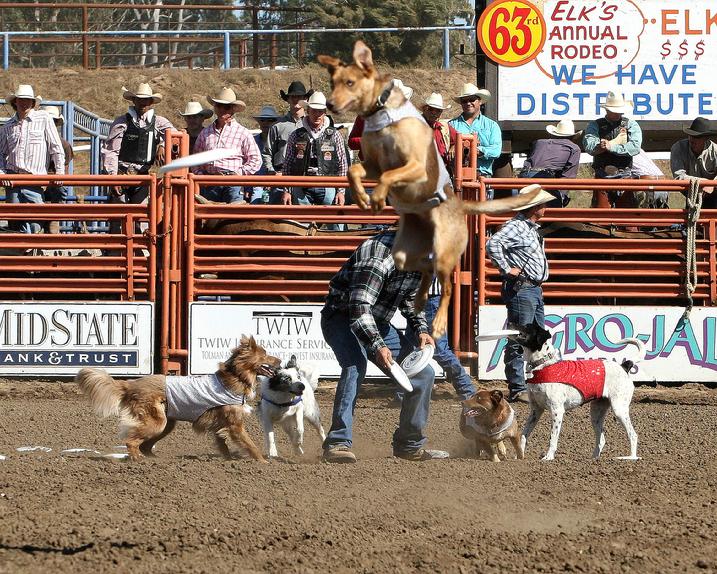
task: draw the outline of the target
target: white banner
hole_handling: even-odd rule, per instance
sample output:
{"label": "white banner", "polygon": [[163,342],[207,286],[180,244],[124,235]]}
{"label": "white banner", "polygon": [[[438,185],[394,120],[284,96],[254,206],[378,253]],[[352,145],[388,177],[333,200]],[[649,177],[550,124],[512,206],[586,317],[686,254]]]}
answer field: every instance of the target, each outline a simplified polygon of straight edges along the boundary
{"label": "white banner", "polygon": [[[622,347],[614,344],[622,338],[635,337],[645,342],[647,350],[646,360],[638,365],[634,380],[666,382],[714,382],[717,378],[717,308],[694,307],[686,324],[680,323],[684,308],[639,306],[630,307],[588,306],[549,306],[545,307],[545,324],[553,335],[553,344],[561,350],[564,359],[600,358],[619,361],[632,357],[635,351],[633,346]],[[506,340],[479,342],[479,377],[484,380],[505,378],[503,356]],[[506,310],[504,306],[484,306],[479,309],[479,335],[506,328]]]}
{"label": "white banner", "polygon": [[36,303],[0,303],[0,373],[6,375],[74,375],[82,367],[98,367],[119,375],[143,375],[153,373],[154,325],[154,305],[148,302],[104,303],[78,303],[58,302]]}
{"label": "white banner", "polygon": [[[639,120],[691,120],[698,116],[713,118],[717,112],[715,72],[717,53],[717,4],[712,0],[546,0],[532,2],[544,20],[544,26],[535,25],[531,30],[533,37],[541,33],[544,44],[534,41],[534,56],[511,66],[499,65],[498,81],[500,98],[498,120],[592,120],[605,114],[600,106],[609,90],[616,89],[634,102],[634,110],[626,115]],[[515,39],[519,39],[521,29],[527,29],[520,20],[520,1],[498,0],[503,4],[495,17],[486,19],[483,28],[491,27],[485,41],[503,51],[501,40],[505,24]]]}
{"label": "white banner", "polygon": [[[218,363],[226,359],[232,349],[238,345],[242,335],[253,335],[257,342],[270,354],[286,361],[294,354],[299,362],[318,363],[321,377],[339,377],[340,369],[333,352],[323,337],[320,324],[322,304],[190,303],[189,371],[193,375],[208,374],[216,371]],[[397,329],[404,330],[406,325],[404,318],[398,311],[391,322]],[[367,373],[368,377],[384,377],[381,371],[369,361]],[[437,374],[442,371],[434,364]]]}

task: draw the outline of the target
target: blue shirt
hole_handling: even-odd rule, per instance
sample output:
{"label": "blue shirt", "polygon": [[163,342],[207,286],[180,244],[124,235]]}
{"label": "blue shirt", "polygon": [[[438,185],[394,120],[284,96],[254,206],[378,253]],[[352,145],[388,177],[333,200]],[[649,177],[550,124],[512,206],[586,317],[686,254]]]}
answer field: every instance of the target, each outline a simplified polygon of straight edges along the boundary
{"label": "blue shirt", "polygon": [[496,122],[481,114],[468,124],[461,113],[461,115],[449,121],[449,125],[459,133],[464,134],[476,134],[479,140],[478,151],[482,153],[478,158],[478,167],[481,175],[486,176],[492,176],[493,172],[492,167],[494,160],[500,156],[502,148],[502,143],[501,130]]}

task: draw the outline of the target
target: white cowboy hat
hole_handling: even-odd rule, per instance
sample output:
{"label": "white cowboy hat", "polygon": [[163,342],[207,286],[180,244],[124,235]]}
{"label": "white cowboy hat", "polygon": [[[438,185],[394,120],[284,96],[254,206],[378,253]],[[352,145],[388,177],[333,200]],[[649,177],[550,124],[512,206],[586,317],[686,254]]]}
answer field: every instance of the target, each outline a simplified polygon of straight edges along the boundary
{"label": "white cowboy hat", "polygon": [[472,96],[478,96],[483,103],[487,103],[491,98],[491,94],[488,90],[484,89],[480,89],[472,83],[464,83],[462,87],[461,92],[457,97],[453,98],[456,102],[460,103],[461,98]]}
{"label": "white cowboy hat", "polygon": [[411,87],[407,86],[399,79],[394,79],[393,82],[394,87],[398,87],[402,92],[406,100],[410,100],[413,94],[413,90]]}
{"label": "white cowboy hat", "polygon": [[256,114],[252,117],[255,119],[277,119],[281,116],[273,105],[264,105],[261,109],[259,113]]}
{"label": "white cowboy hat", "polygon": [[64,123],[64,117],[62,113],[61,108],[57,106],[44,106],[42,109],[46,111],[50,115],[52,119],[56,121],[58,120],[62,123]]}
{"label": "white cowboy hat", "polygon": [[326,102],[326,98],[323,92],[317,91],[310,96],[308,100],[302,100],[301,105],[305,108],[310,108],[318,110],[325,110],[327,106]]}
{"label": "white cowboy hat", "polygon": [[630,111],[634,105],[632,101],[624,99],[623,95],[618,95],[613,91],[609,91],[605,103],[601,103],[600,107],[604,108],[609,111],[616,113],[626,113]]}
{"label": "white cowboy hat", "polygon": [[452,105],[444,105],[444,101],[442,95],[439,93],[433,92],[425,101],[425,105],[432,108],[443,110],[450,109]]}
{"label": "white cowboy hat", "polygon": [[157,103],[161,101],[163,97],[160,93],[154,93],[148,83],[140,83],[135,93],[122,86],[123,95],[122,93],[123,98],[131,101],[135,98],[151,98],[153,101],[153,103]]}
{"label": "white cowboy hat", "polygon": [[34,93],[33,87],[30,85],[19,85],[17,89],[14,93],[9,94],[7,98],[7,103],[12,105],[16,98],[27,99],[33,99],[35,103],[34,107],[37,108],[42,100],[42,98],[38,95],[37,97]]}
{"label": "white cowboy hat", "polygon": [[528,194],[533,192],[537,189],[540,189],[540,193],[528,204],[518,208],[513,209],[513,211],[521,211],[546,203],[553,201],[556,198],[548,192],[542,189],[542,187],[538,184],[532,184],[521,188],[518,195]]}
{"label": "white cowboy hat", "polygon": [[186,104],[184,112],[178,112],[182,117],[190,116],[199,115],[205,118],[211,117],[213,115],[213,111],[209,109],[203,107],[200,102],[195,101],[191,101]]}
{"label": "white cowboy hat", "polygon": [[246,107],[246,103],[241,100],[237,99],[235,92],[231,88],[223,87],[213,96],[207,96],[208,101],[211,105],[218,104],[226,104],[233,105],[236,113],[243,111]]}
{"label": "white cowboy hat", "polygon": [[557,137],[571,137],[576,135],[575,127],[573,121],[569,119],[564,119],[559,121],[557,125],[548,125],[545,130],[550,134]]}

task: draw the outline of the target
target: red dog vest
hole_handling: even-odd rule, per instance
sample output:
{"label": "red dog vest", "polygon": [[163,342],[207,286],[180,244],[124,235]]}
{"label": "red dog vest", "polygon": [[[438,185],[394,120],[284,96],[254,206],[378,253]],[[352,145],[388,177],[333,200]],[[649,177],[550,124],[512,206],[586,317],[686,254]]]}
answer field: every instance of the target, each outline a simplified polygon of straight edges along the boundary
{"label": "red dog vest", "polygon": [[576,360],[574,361],[562,361],[542,368],[532,373],[532,378],[526,380],[528,384],[562,383],[570,385],[577,389],[582,395],[585,402],[598,399],[603,397],[605,374],[605,368],[603,360]]}

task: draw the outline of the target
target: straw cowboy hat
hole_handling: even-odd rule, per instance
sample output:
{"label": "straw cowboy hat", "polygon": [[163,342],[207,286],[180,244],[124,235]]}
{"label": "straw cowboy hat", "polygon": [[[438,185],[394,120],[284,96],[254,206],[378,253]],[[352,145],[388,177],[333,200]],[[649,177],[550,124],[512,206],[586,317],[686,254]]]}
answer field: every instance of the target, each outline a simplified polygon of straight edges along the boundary
{"label": "straw cowboy hat", "polygon": [[548,192],[542,189],[542,187],[538,184],[531,184],[520,189],[519,194],[527,194],[539,189],[541,190],[534,200],[527,204],[521,207],[513,209],[513,211],[521,211],[546,203],[553,201],[556,198]]}
{"label": "straw cowboy hat", "polygon": [[442,95],[439,93],[433,92],[425,100],[425,106],[437,109],[444,110],[450,109],[452,105],[444,105],[444,101]]}
{"label": "straw cowboy hat", "polygon": [[298,96],[302,98],[308,98],[314,93],[313,89],[307,91],[303,83],[299,81],[292,81],[289,86],[286,92],[280,89],[280,97],[285,101],[287,101],[289,96]]}
{"label": "straw cowboy hat", "polygon": [[153,93],[151,88],[148,83],[140,83],[135,93],[122,86],[122,97],[127,100],[131,101],[135,98],[151,98],[155,104],[162,101],[163,96],[158,93]]}
{"label": "straw cowboy hat", "polygon": [[702,137],[717,135],[717,128],[707,118],[701,117],[696,117],[688,128],[683,128],[683,132],[689,136]]}
{"label": "straw cowboy hat", "polygon": [[65,120],[60,107],[56,106],[44,106],[42,109],[46,111],[55,122],[59,121],[62,125]]}
{"label": "straw cowboy hat", "polygon": [[488,90],[484,89],[480,89],[472,83],[464,83],[462,87],[461,92],[458,96],[452,99],[458,103],[460,103],[461,98],[473,96],[478,96],[483,103],[487,103],[491,98],[491,94]]}
{"label": "straw cowboy hat", "polygon": [[200,102],[195,101],[191,101],[186,104],[184,112],[178,112],[182,117],[193,116],[198,115],[205,119],[210,117],[213,115],[213,111],[209,109],[203,107]]}
{"label": "straw cowboy hat", "polygon": [[253,116],[254,119],[277,119],[281,116],[273,105],[265,105],[261,108],[260,112]]}
{"label": "straw cowboy hat", "polygon": [[33,87],[30,85],[19,85],[17,89],[14,93],[10,93],[6,99],[8,104],[12,105],[17,98],[26,99],[33,99],[35,103],[34,107],[37,108],[42,100],[42,98],[38,95],[37,97],[34,93]]}
{"label": "straw cowboy hat", "polygon": [[625,100],[623,96],[617,94],[613,91],[609,91],[605,103],[600,104],[601,107],[614,113],[619,113],[623,114],[629,112],[632,108],[634,104],[631,100]]}
{"label": "straw cowboy hat", "polygon": [[325,110],[327,106],[326,103],[326,98],[324,94],[320,91],[316,91],[310,96],[308,100],[302,100],[301,105],[305,108],[310,108],[318,110]]}
{"label": "straw cowboy hat", "polygon": [[214,96],[206,96],[210,104],[226,104],[234,106],[235,113],[241,112],[246,108],[246,104],[241,100],[237,99],[235,92],[231,89],[223,86]]}
{"label": "straw cowboy hat", "polygon": [[557,125],[548,125],[545,130],[550,134],[556,137],[571,137],[576,135],[575,127],[573,121],[569,119],[564,119],[559,121]]}

